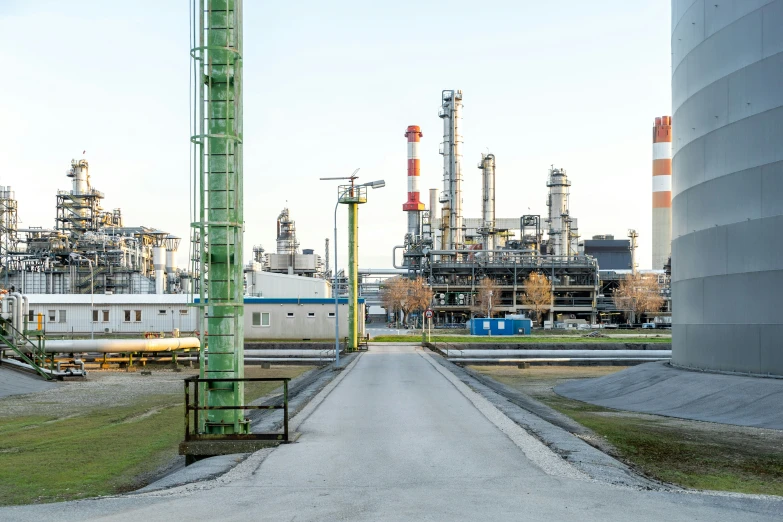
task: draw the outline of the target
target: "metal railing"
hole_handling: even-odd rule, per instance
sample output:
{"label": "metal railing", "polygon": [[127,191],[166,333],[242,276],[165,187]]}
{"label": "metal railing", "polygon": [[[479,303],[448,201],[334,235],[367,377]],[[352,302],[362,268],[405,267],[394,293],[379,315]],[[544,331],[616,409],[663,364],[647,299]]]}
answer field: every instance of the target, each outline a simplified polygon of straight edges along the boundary
{"label": "metal railing", "polygon": [[[289,401],[288,386],[291,379],[287,377],[271,378],[202,378],[198,376],[194,376],[184,379],[185,401],[185,441],[210,440],[266,440],[286,442],[290,442],[289,429]],[[277,432],[234,434],[208,434],[199,432],[201,426],[200,411],[206,412],[205,419],[209,411],[224,410],[252,410],[250,409],[267,410],[283,409],[283,432]],[[216,406],[208,406],[207,396],[208,390],[200,403],[200,384],[210,384],[219,382],[228,383],[247,382],[283,382],[283,404],[262,405]],[[194,385],[193,404],[191,404],[191,385]],[[193,424],[191,424],[191,412],[193,412]]]}

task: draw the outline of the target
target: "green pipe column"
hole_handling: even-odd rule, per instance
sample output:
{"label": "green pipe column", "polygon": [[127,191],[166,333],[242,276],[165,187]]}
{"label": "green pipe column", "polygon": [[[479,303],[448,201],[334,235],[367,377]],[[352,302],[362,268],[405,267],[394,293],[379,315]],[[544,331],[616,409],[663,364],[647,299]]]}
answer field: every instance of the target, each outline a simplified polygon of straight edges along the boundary
{"label": "green pipe column", "polygon": [[[206,191],[202,188],[202,203],[206,208],[206,223],[204,223],[202,266],[207,275],[207,327],[209,343],[205,374],[207,378],[244,378],[244,362],[242,242],[243,222],[242,131],[242,31],[241,0],[201,0],[202,49],[203,93],[201,100],[206,122],[206,150],[202,149],[206,167]],[[216,434],[248,433],[249,427],[240,410],[209,410],[206,417],[205,432]],[[207,407],[237,406],[242,404],[244,392],[242,383],[227,383],[208,384]]]}
{"label": "green pipe column", "polygon": [[348,205],[349,217],[349,309],[348,321],[349,337],[347,350],[354,351],[358,349],[358,203],[351,203]]}

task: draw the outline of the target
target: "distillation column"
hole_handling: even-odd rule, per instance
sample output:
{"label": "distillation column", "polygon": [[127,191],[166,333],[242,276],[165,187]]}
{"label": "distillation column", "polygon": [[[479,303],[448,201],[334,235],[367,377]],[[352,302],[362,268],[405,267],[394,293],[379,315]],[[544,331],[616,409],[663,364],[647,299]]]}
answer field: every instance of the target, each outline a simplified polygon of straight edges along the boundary
{"label": "distillation column", "polygon": [[402,209],[407,212],[408,222],[408,226],[407,233],[411,241],[415,241],[415,238],[421,235],[421,213],[424,209],[424,205],[420,200],[419,178],[420,174],[420,170],[419,147],[420,139],[423,135],[419,126],[413,125],[407,127],[405,135],[407,139],[407,200]]}
{"label": "distillation column", "polygon": [[[200,0],[196,18],[198,46],[192,53],[196,61],[198,93],[195,110],[199,129],[193,140],[201,154],[196,166],[200,190],[198,223],[199,250],[200,304],[208,297],[206,325],[209,342],[206,368],[201,370],[207,378],[244,378],[243,236],[242,115],[242,0]],[[207,433],[218,434],[247,433],[249,425],[239,410],[219,410],[209,410],[204,428]],[[210,383],[208,402],[209,407],[238,406],[243,402],[244,391],[241,382]]]}
{"label": "distillation column", "polygon": [[482,154],[482,159],[478,166],[482,171],[482,217],[481,234],[483,238],[483,250],[495,250],[495,237],[496,233],[495,220],[495,156],[492,154]]}
{"label": "distillation column", "polygon": [[670,116],[656,117],[653,131],[653,139],[652,228],[652,269],[661,270],[667,262],[671,254],[672,220],[672,129]]}
{"label": "distillation column", "polygon": [[460,249],[463,245],[462,203],[461,184],[462,180],[461,167],[461,152],[462,138],[460,133],[462,102],[462,90],[443,90],[442,95],[442,105],[438,116],[443,119],[444,131],[441,153],[444,159],[443,192],[440,197],[440,201],[443,205],[442,210],[442,248],[447,249]]}
{"label": "distillation column", "polygon": [[568,200],[570,183],[564,169],[559,169],[552,167],[549,172],[549,178],[547,184],[549,191],[547,203],[549,210],[549,215],[547,220],[549,224],[549,235],[551,254],[557,256],[566,256],[570,254],[570,229]]}

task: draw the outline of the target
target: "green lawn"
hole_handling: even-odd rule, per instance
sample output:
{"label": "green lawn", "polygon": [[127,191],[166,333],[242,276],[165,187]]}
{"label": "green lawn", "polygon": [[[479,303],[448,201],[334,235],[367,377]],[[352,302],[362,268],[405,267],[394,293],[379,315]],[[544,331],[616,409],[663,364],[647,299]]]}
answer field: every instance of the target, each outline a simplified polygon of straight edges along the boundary
{"label": "green lawn", "polygon": [[[9,396],[1,401],[25,400],[30,402],[32,415],[0,419],[0,505],[9,505],[70,500],[93,496],[120,493],[141,487],[162,466],[176,457],[177,446],[184,438],[182,387],[178,386],[169,393],[141,396],[135,403],[111,407],[82,407],[47,415],[35,415],[35,394],[21,399]],[[306,365],[266,369],[247,367],[247,377],[293,377],[313,368]],[[245,392],[248,401],[270,393],[280,383],[253,383]],[[68,383],[62,393],[68,393],[68,388],[82,383]],[[117,391],[96,389],[95,393],[117,393]]]}

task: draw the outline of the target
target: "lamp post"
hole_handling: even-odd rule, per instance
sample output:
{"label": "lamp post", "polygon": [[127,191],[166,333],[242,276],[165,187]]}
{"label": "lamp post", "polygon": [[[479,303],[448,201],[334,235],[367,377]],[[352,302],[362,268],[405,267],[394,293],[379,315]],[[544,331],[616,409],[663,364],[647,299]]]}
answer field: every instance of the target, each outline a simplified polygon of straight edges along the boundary
{"label": "lamp post", "polygon": [[79,261],[85,261],[89,264],[90,268],[90,280],[91,302],[90,325],[91,323],[91,339],[94,339],[94,297],[93,264],[92,260],[84,256],[75,253],[71,253],[70,256],[75,259]]}
{"label": "lamp post", "polygon": [[358,232],[358,204],[366,203],[366,192],[367,186],[374,189],[385,187],[385,181],[379,180],[358,185],[354,183],[359,168],[350,177],[320,178],[322,180],[350,180],[350,185],[338,186],[338,196],[334,212],[334,286],[333,290],[335,303],[335,366],[339,366],[339,285],[337,276],[338,270],[337,227],[336,217],[339,204],[349,204],[349,261],[348,266],[349,302],[349,345],[351,350],[357,349],[358,319]]}

